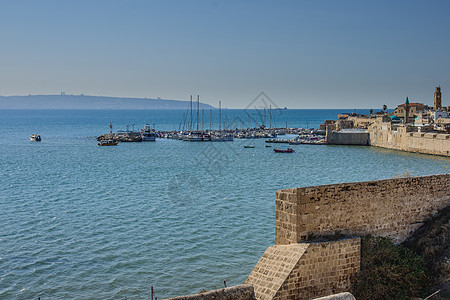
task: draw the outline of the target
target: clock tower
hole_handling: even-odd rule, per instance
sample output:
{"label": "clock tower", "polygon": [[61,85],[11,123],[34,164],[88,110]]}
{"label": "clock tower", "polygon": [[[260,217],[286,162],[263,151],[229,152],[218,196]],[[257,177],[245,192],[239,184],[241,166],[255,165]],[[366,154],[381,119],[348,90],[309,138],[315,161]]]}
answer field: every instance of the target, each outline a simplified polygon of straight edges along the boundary
{"label": "clock tower", "polygon": [[441,108],[442,106],[441,97],[441,93],[440,86],[439,86],[435,88],[434,99],[434,110],[437,110]]}

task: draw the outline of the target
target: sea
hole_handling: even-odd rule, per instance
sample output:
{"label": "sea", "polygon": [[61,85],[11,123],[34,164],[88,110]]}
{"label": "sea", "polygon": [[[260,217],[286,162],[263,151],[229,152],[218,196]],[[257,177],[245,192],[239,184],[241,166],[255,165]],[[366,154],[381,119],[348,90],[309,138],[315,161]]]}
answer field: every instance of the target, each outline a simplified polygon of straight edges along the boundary
{"label": "sea", "polygon": [[[197,126],[197,115],[183,110],[1,110],[0,119],[0,299],[136,299],[150,299],[151,287],[158,299],[195,293],[203,289],[211,290],[243,283],[267,247],[274,245],[275,223],[275,192],[280,189],[348,182],[448,173],[450,169],[450,158],[361,146],[297,145],[293,154],[278,154],[266,147],[263,139],[242,140],[220,143],[194,143],[165,139],[142,143],[122,143],[113,147],[98,147],[95,137],[108,132],[110,122],[114,131],[139,130],[147,123],[159,130],[184,130]],[[221,128],[249,127],[258,126],[316,128],[326,119],[336,119],[336,114],[349,112],[368,113],[368,110],[279,110],[273,111],[224,109],[221,113]],[[198,128],[219,128],[218,110],[198,112]],[[41,134],[42,142],[30,142],[30,134]],[[256,148],[243,148],[252,144]]]}

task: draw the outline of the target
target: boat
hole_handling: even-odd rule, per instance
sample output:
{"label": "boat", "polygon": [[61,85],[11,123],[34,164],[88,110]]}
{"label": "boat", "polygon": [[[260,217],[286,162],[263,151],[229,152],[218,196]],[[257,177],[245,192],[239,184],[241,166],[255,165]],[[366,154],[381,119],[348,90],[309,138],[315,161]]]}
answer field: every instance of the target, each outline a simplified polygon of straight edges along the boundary
{"label": "boat", "polygon": [[157,136],[155,129],[151,128],[149,124],[146,124],[142,130],[141,129],[141,134],[142,140],[143,142],[148,141],[155,141]]}
{"label": "boat", "polygon": [[265,147],[271,147],[271,145],[265,145]]}
{"label": "boat", "polygon": [[220,135],[218,136],[213,136],[209,139],[213,142],[220,142],[233,141],[233,137],[232,136],[228,136]]}
{"label": "boat", "polygon": [[40,135],[34,134],[32,136],[31,134],[30,141],[41,141],[41,139]]}
{"label": "boat", "polygon": [[100,146],[114,146],[118,144],[118,142],[113,140],[102,140],[97,144]]}
{"label": "boat", "polygon": [[200,142],[211,141],[211,139],[209,135],[207,134],[195,133],[191,133],[183,138],[184,141],[195,142]]}
{"label": "boat", "polygon": [[291,145],[299,145],[305,143],[301,141],[303,140],[295,139],[294,140],[290,140],[289,143]]}
{"label": "boat", "polygon": [[288,149],[273,149],[275,153],[292,153],[295,151],[291,148],[286,148]]}
{"label": "boat", "polygon": [[219,133],[215,135],[210,137],[210,141],[213,142],[222,142],[233,141],[233,136],[225,134],[222,133],[221,122],[221,101],[219,101]]}
{"label": "boat", "polygon": [[253,145],[244,145],[244,148],[255,148],[255,146]]}

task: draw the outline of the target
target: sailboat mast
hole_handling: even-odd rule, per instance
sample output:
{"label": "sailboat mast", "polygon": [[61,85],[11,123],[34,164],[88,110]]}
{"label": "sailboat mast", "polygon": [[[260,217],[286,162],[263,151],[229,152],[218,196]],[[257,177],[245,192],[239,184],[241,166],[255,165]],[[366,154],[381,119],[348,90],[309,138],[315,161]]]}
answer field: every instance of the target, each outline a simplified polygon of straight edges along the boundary
{"label": "sailboat mast", "polygon": [[221,132],[221,101],[219,101],[219,132]]}
{"label": "sailboat mast", "polygon": [[204,109],[202,109],[202,123],[201,128],[203,133],[204,119]]}
{"label": "sailboat mast", "polygon": [[193,118],[192,107],[192,94],[190,97],[190,117],[189,130],[192,131],[192,122]]}
{"label": "sailboat mast", "polygon": [[272,122],[271,110],[271,106],[270,104],[269,111],[270,125],[270,130],[272,126],[271,122]]}
{"label": "sailboat mast", "polygon": [[197,97],[197,133],[199,130],[199,94]]}
{"label": "sailboat mast", "polygon": [[263,121],[263,125],[265,128],[266,124],[266,108],[264,107]]}
{"label": "sailboat mast", "polygon": [[212,110],[210,107],[210,127],[209,129],[211,132],[212,128]]}

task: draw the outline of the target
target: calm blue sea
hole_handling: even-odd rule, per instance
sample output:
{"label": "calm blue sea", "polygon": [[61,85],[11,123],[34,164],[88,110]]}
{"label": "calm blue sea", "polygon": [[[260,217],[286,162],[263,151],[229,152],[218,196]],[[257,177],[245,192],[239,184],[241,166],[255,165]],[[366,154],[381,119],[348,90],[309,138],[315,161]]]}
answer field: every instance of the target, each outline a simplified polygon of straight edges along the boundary
{"label": "calm blue sea", "polygon": [[[155,124],[157,130],[170,130],[185,127],[184,111],[120,110],[61,111],[49,110],[9,110],[0,113],[0,299],[126,299],[149,299],[152,285],[158,299],[222,287],[225,279],[229,286],[243,283],[266,248],[274,243],[274,213],[275,191],[283,188],[391,178],[407,172],[411,175],[424,175],[450,172],[450,159],[367,147],[311,145],[297,145],[293,154],[274,154],[272,148],[264,148],[264,140],[238,140],[228,143],[193,143],[160,139],[152,143],[122,143],[115,147],[98,147],[94,137],[109,131],[108,123],[113,122],[114,131],[142,128],[145,123]],[[271,125],[295,127],[317,127],[324,119],[333,119],[345,110],[288,110],[273,112]],[[259,111],[222,110],[222,120],[229,127],[240,127],[265,120]],[[29,136],[35,133],[42,135],[42,142],[29,142]],[[203,128],[209,127],[209,110],[203,113]],[[218,115],[214,110],[211,122],[218,129]],[[247,144],[256,145],[254,149],[244,149]],[[266,114],[266,126],[271,121]]]}

